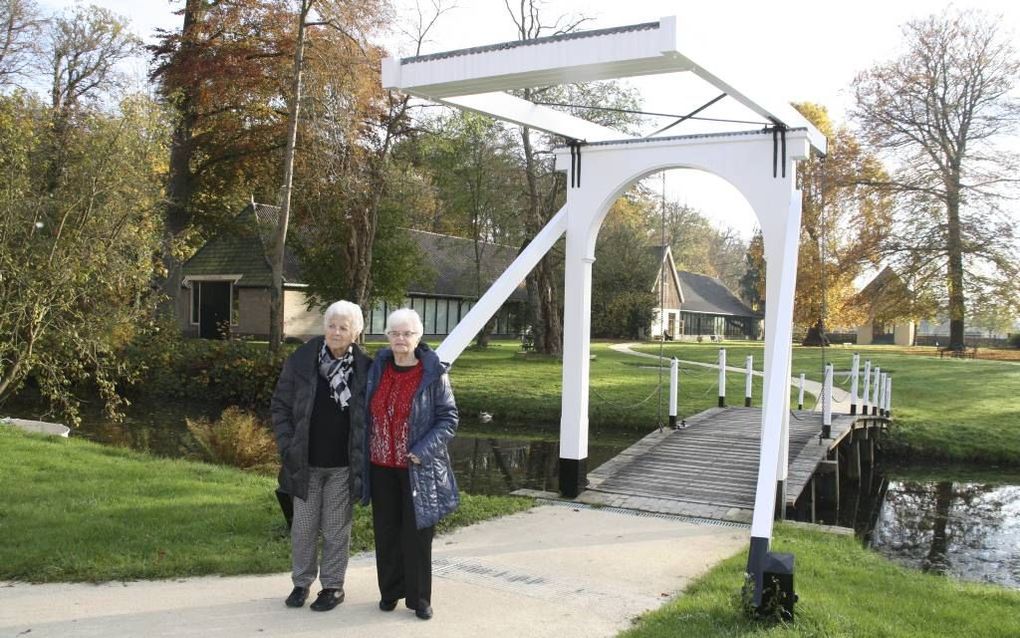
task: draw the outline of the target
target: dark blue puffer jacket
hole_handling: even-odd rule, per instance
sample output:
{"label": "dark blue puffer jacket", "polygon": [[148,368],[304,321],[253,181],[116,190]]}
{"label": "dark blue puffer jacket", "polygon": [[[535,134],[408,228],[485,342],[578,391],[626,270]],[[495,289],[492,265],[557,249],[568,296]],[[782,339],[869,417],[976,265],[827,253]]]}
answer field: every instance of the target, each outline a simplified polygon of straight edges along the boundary
{"label": "dark blue puffer jacket", "polygon": [[[459,506],[459,494],[447,445],[454,436],[458,423],[458,413],[446,369],[434,351],[424,344],[419,344],[414,352],[423,365],[423,374],[420,386],[415,393],[409,419],[408,451],[420,459],[420,464],[408,464],[417,529],[421,529],[432,526]],[[377,353],[369,371],[366,392],[366,420],[365,468],[369,467],[373,424],[370,405],[383,371],[393,360],[392,349],[384,348]],[[363,483],[362,504],[370,503],[371,488],[367,471]]]}

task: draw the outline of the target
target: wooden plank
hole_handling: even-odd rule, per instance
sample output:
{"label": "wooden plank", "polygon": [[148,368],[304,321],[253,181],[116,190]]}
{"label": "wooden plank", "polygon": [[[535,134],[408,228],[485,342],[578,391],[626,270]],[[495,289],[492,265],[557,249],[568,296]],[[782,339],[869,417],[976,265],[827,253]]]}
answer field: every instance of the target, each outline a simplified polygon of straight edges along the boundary
{"label": "wooden plank", "polygon": [[[594,491],[681,503],[717,506],[721,512],[728,508],[752,509],[756,490],[760,448],[761,408],[714,408],[689,419],[690,428],[647,437],[591,474],[599,479]],[[821,414],[799,411],[790,422],[790,453],[787,481],[787,504],[792,504],[808,485],[818,465],[826,459],[828,453],[853,429],[857,418],[838,415],[833,419],[831,439],[820,439]]]}

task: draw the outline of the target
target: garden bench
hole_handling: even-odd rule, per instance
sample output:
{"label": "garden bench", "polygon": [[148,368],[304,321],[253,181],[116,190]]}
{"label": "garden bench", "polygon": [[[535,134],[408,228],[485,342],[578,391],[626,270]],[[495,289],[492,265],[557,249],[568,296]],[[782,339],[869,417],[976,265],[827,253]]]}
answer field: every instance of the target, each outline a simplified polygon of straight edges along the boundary
{"label": "garden bench", "polygon": [[955,358],[969,358],[973,359],[976,358],[977,348],[975,345],[974,347],[966,348],[960,350],[949,348],[939,348],[938,350],[940,359],[949,356]]}

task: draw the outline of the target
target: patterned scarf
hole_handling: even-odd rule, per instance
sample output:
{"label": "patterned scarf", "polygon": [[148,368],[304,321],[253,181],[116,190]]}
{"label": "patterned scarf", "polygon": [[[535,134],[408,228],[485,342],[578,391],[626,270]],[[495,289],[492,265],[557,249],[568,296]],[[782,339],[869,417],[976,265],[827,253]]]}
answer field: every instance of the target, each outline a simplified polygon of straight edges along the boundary
{"label": "patterned scarf", "polygon": [[325,341],[319,354],[319,373],[328,383],[331,389],[331,398],[343,409],[347,409],[351,396],[349,382],[353,364],[353,357],[352,346],[345,353],[340,359],[334,358]]}

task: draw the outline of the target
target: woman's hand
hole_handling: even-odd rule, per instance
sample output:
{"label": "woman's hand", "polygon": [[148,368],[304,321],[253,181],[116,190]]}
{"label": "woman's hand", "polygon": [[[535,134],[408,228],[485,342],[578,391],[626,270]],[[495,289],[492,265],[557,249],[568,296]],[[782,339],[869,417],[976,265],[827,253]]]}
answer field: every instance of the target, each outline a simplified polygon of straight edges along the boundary
{"label": "woman's hand", "polygon": [[421,461],[420,460],[416,455],[412,453],[408,453],[407,457],[410,462],[416,465],[420,465]]}

